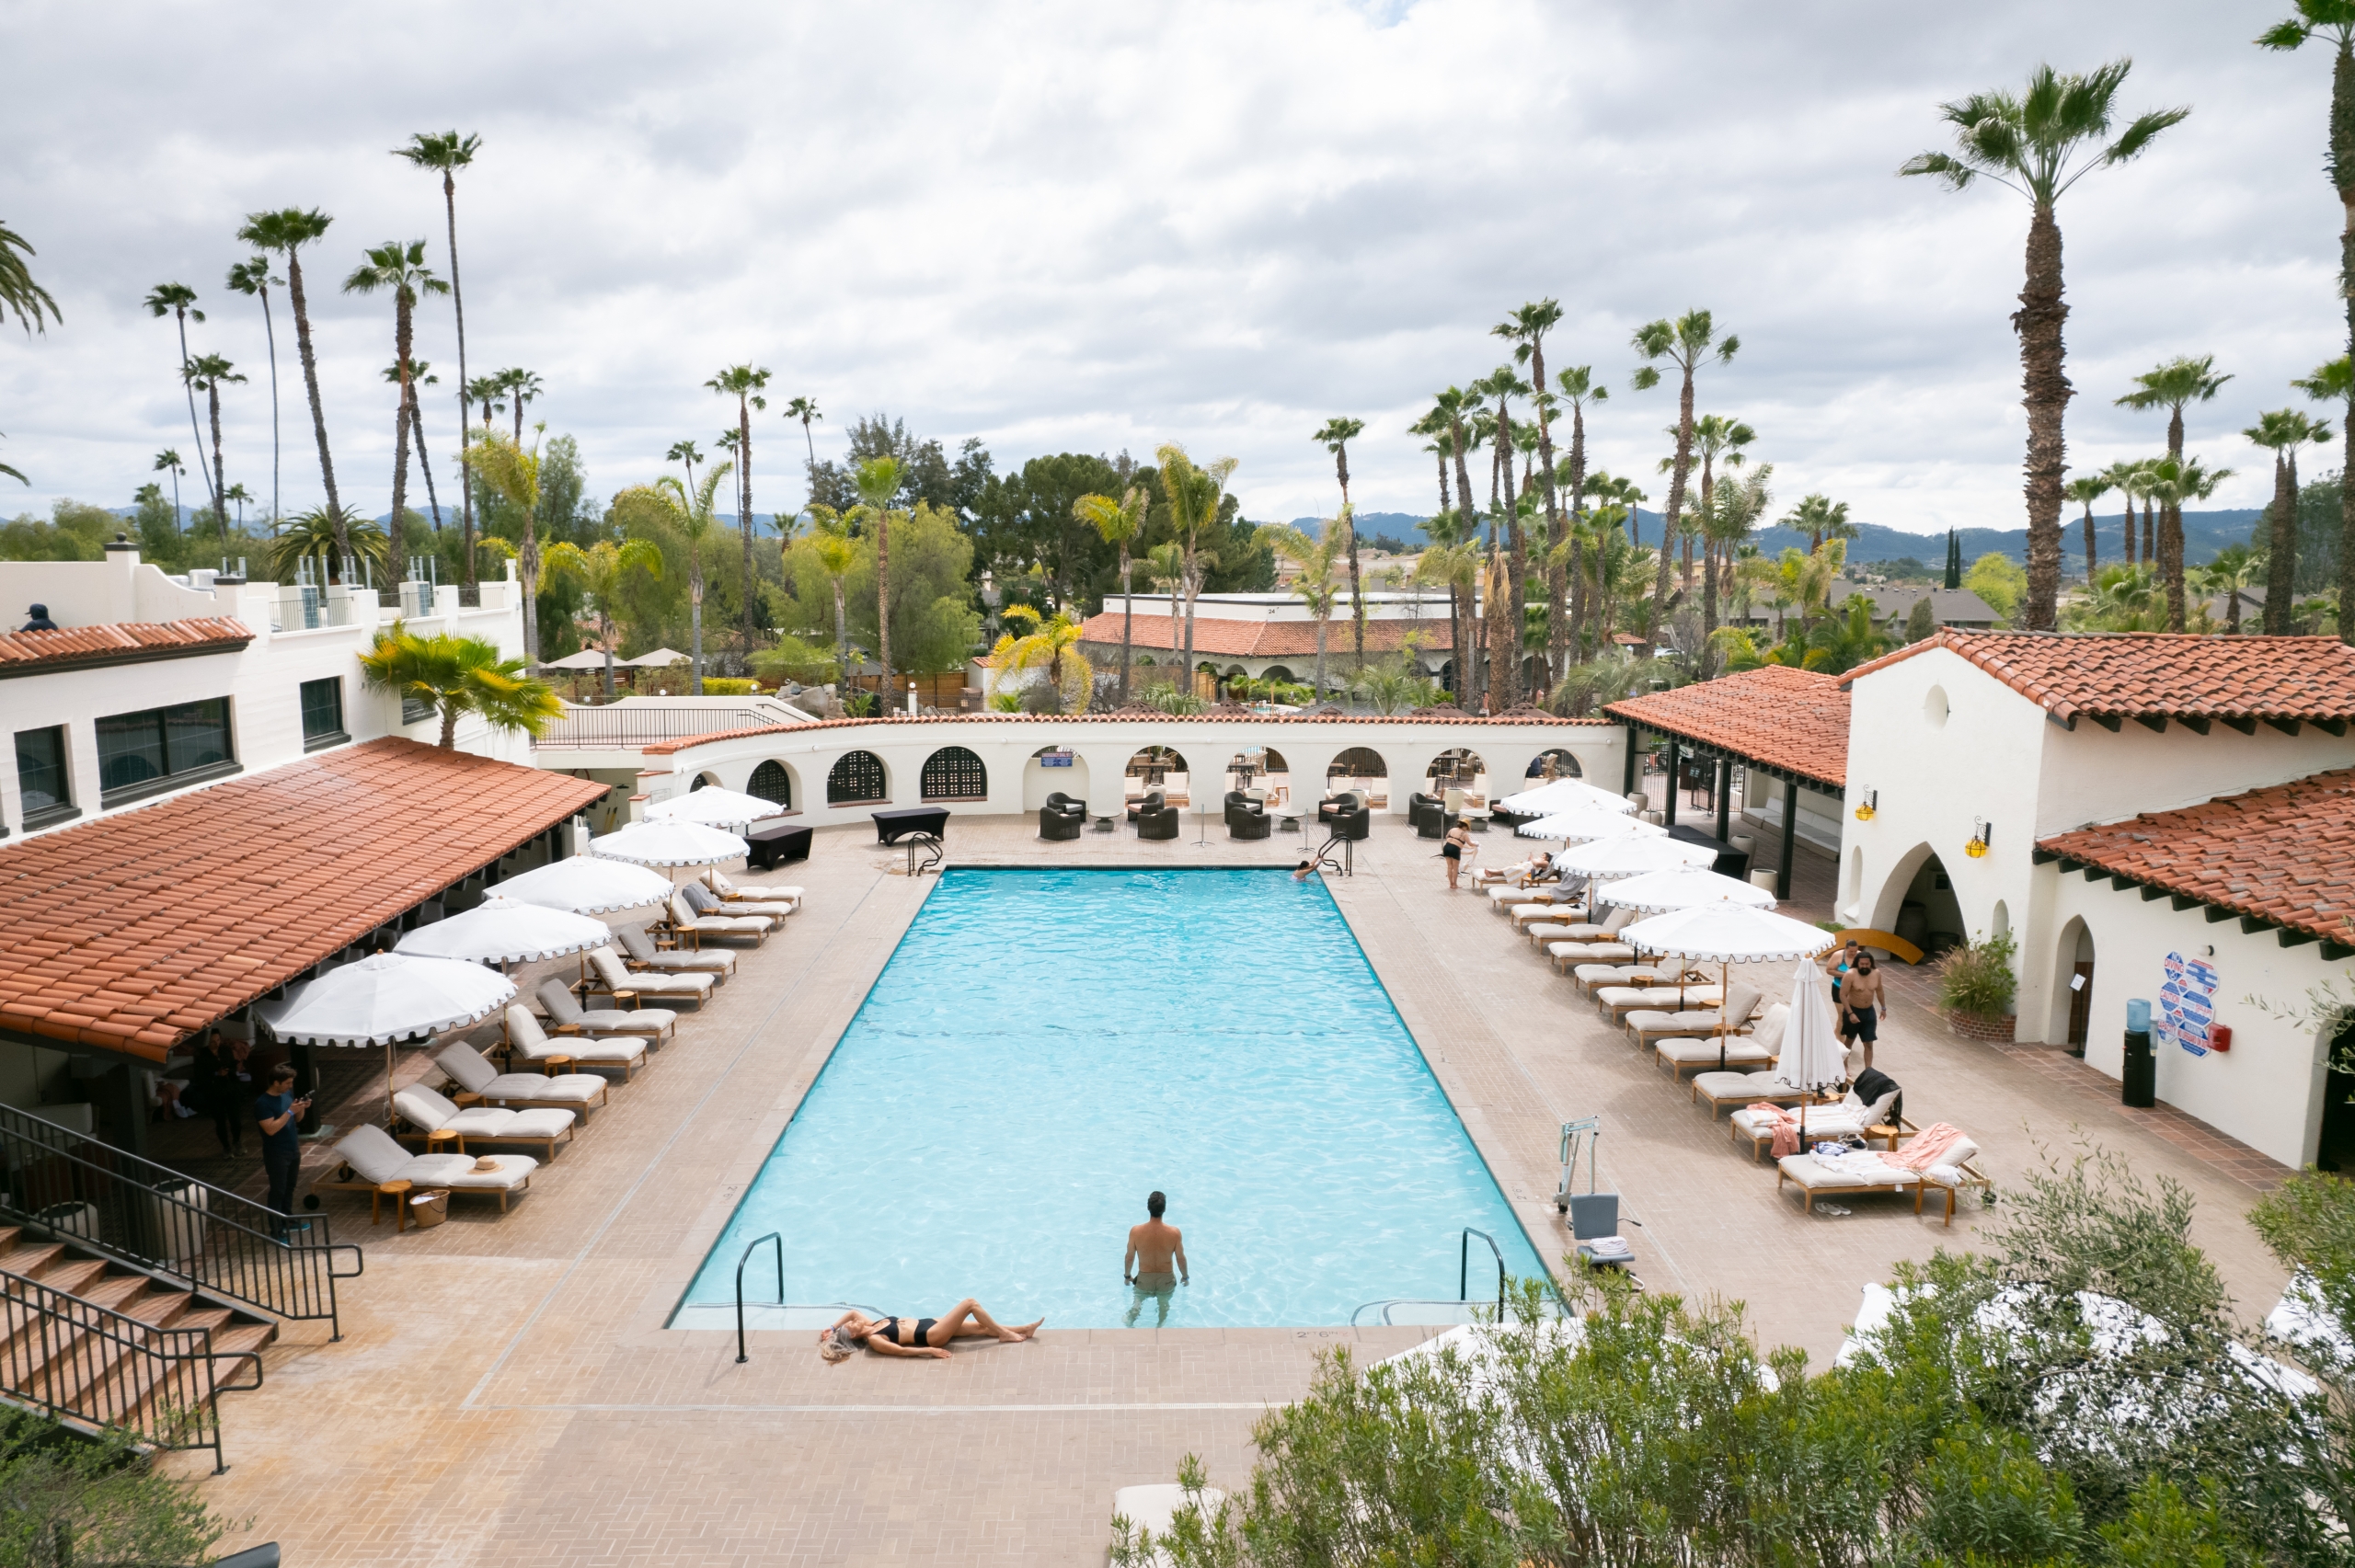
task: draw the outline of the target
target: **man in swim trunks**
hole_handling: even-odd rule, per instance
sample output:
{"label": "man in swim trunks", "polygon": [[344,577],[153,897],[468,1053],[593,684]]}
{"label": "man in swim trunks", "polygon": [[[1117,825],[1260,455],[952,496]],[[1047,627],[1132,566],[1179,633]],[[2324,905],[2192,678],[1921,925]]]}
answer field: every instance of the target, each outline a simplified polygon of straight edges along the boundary
{"label": "man in swim trunks", "polygon": [[1191,1283],[1180,1230],[1163,1221],[1167,1200],[1161,1191],[1153,1191],[1147,1198],[1148,1221],[1132,1228],[1123,1261],[1123,1281],[1133,1288],[1132,1300],[1124,1320],[1127,1326],[1134,1326],[1145,1301],[1152,1299],[1157,1306],[1156,1326],[1165,1326],[1177,1285]]}

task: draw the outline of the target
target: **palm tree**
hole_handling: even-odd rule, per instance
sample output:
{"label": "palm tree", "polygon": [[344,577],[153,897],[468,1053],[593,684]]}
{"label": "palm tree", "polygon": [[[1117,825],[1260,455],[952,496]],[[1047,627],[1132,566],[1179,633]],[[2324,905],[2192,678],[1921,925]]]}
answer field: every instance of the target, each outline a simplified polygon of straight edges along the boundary
{"label": "palm tree", "polygon": [[268,288],[281,281],[270,276],[268,255],[258,255],[232,266],[226,274],[226,286],[235,292],[258,299],[263,309],[269,351],[272,424],[272,518],[277,520],[280,514],[280,483],[281,453],[279,393],[275,353],[274,323],[269,305]]}
{"label": "palm tree", "polygon": [[695,464],[704,460],[704,455],[691,438],[672,443],[666,454],[666,460],[682,462],[685,474],[685,485],[690,490],[695,486],[694,469]]}
{"label": "palm tree", "polygon": [[1471,675],[1476,661],[1473,650],[1476,640],[1466,628],[1472,607],[1469,596],[1477,580],[1477,545],[1470,540],[1471,525],[1461,509],[1448,509],[1424,525],[1430,544],[1418,556],[1414,578],[1419,587],[1435,583],[1446,585],[1450,598],[1451,654],[1456,670],[1455,692],[1460,700],[1470,690]]}
{"label": "palm tree", "polygon": [[651,500],[665,515],[687,545],[691,628],[691,686],[693,694],[703,695],[704,664],[701,612],[704,597],[703,555],[706,545],[713,543],[718,529],[715,509],[718,488],[732,469],[728,462],[712,464],[700,485],[691,492],[676,478],[664,474],[649,486],[624,491],[615,497],[614,506],[620,509],[626,498]]}
{"label": "palm tree", "polygon": [[877,660],[881,671],[882,693],[886,706],[891,673],[889,636],[890,589],[889,552],[890,501],[898,494],[903,478],[902,464],[897,457],[874,457],[859,464],[853,477],[861,500],[860,513],[872,520],[876,534],[879,628]]}
{"label": "palm tree", "polygon": [[[1570,408],[1572,420],[1569,451],[1554,477],[1570,492],[1565,526],[1556,530],[1548,552],[1559,550],[1566,538],[1572,547],[1564,567],[1548,572],[1549,627],[1552,633],[1548,664],[1557,680],[1568,664],[1570,641],[1581,619],[1578,600],[1583,600],[1583,542],[1575,530],[1575,520],[1584,512],[1588,483],[1584,418],[1588,405],[1606,402],[1609,389],[1594,379],[1591,366],[1575,366],[1558,372],[1556,383],[1562,399]],[[1541,426],[1541,441],[1550,443],[1550,417]]]}
{"label": "palm tree", "polygon": [[1327,625],[1338,598],[1336,575],[1341,558],[1350,552],[1354,533],[1347,506],[1338,518],[1325,521],[1314,539],[1299,528],[1288,525],[1264,525],[1256,532],[1255,542],[1270,547],[1299,568],[1291,590],[1301,599],[1315,625],[1315,687],[1320,701],[1326,690]]}
{"label": "palm tree", "polygon": [[391,242],[364,251],[364,263],[347,277],[342,286],[346,293],[372,294],[381,290],[391,290],[395,303],[396,363],[399,371],[399,391],[396,417],[396,444],[389,532],[391,551],[396,569],[406,570],[403,536],[408,450],[414,394],[410,371],[415,306],[420,293],[447,293],[450,287],[426,266],[426,242],[421,238],[406,243]]}
{"label": "palm tree", "polygon": [[314,565],[316,581],[343,582],[347,560],[354,557],[389,574],[388,541],[385,532],[371,520],[337,517],[322,505],[288,519],[272,542],[270,559],[272,577],[282,582],[294,580],[299,564],[308,560]]}
{"label": "palm tree", "polygon": [[155,456],[151,471],[170,473],[173,488],[173,521],[176,533],[182,528],[182,516],[179,496],[179,477],[184,472],[184,462],[176,450],[167,448]]}
{"label": "palm tree", "polygon": [[2228,596],[2226,634],[2237,635],[2241,628],[2241,591],[2252,586],[2268,567],[2264,555],[2253,552],[2246,544],[2235,544],[2221,548],[2199,576],[2200,590],[2204,594],[2223,593]]}
{"label": "palm tree", "polygon": [[1129,699],[1132,662],[1133,607],[1130,544],[1141,532],[1149,509],[1150,498],[1140,486],[1130,486],[1118,502],[1106,496],[1093,494],[1082,497],[1074,505],[1075,520],[1093,526],[1103,539],[1117,545],[1119,568],[1124,601],[1123,632],[1120,674],[1118,697],[1123,706]]}
{"label": "palm tree", "polygon": [[[2213,355],[2194,359],[2184,355],[2135,377],[2136,390],[2115,399],[2117,406],[2143,410],[2163,406],[2169,410],[2167,456],[2175,460],[2182,457],[2184,429],[2182,410],[2187,403],[2210,401],[2232,376],[2213,373]],[[2166,581],[2173,631],[2183,630],[2184,599],[2183,541],[2179,509],[2165,509],[2160,517],[2159,564]]]}
{"label": "palm tree", "polygon": [[517,570],[523,589],[523,629],[527,657],[536,665],[540,649],[537,619],[537,602],[541,562],[534,524],[540,491],[539,478],[540,456],[536,441],[529,452],[500,432],[487,429],[462,451],[461,461],[516,509],[522,517],[523,536],[516,552]]}
{"label": "palm tree", "polygon": [[[1364,432],[1364,421],[1352,418],[1338,417],[1330,418],[1311,439],[1323,444],[1335,456],[1344,514],[1350,512],[1346,444]],[[1349,535],[1348,564],[1353,623],[1354,652],[1357,667],[1363,669],[1365,614],[1356,540],[1353,529]]]}
{"label": "palm tree", "polygon": [[[1693,443],[1702,458],[1702,479],[1698,532],[1703,541],[1704,637],[1716,627],[1719,589],[1718,553],[1710,547],[1709,535],[1714,509],[1717,464],[1721,462],[1729,470],[1747,462],[1743,449],[1756,441],[1755,430],[1740,420],[1708,415],[1695,421]],[[1686,563],[1686,588],[1690,589],[1690,564]]]}
{"label": "palm tree", "polygon": [[1740,350],[1740,339],[1731,334],[1718,341],[1710,311],[1693,309],[1672,322],[1663,317],[1641,326],[1633,334],[1633,346],[1647,362],[1636,371],[1631,383],[1640,392],[1659,385],[1661,376],[1654,361],[1666,359],[1680,372],[1679,412],[1670,491],[1667,498],[1662,545],[1657,564],[1652,604],[1643,633],[1648,644],[1653,643],[1668,594],[1670,547],[1679,532],[1693,452],[1694,378],[1697,368],[1709,359],[1728,364]]}
{"label": "palm tree", "polygon": [[206,391],[213,440],[213,506],[219,535],[225,544],[228,529],[225,492],[218,480],[223,472],[219,389],[223,383],[244,383],[247,378],[235,372],[232,363],[218,354],[207,354],[190,361],[183,366],[183,377],[192,396],[195,390]]}
{"label": "palm tree", "polygon": [[237,505],[237,525],[241,534],[244,529],[243,508],[254,498],[243,484],[239,482],[229,486],[225,492],[226,498]]}
{"label": "palm tree", "polygon": [[2063,418],[2072,389],[2065,373],[2063,277],[2061,233],[2053,213],[2059,197],[2091,170],[2124,163],[2145,150],[2160,132],[2187,118],[2188,108],[2154,111],[2136,118],[2116,140],[2104,143],[2116,115],[2118,92],[2131,66],[2123,58],[2083,75],[2056,74],[2049,64],[2036,67],[2023,94],[1985,91],[1941,106],[1941,115],[1956,132],[1957,153],[1924,153],[1900,167],[1901,176],[1932,176],[1960,191],[1983,176],[2028,198],[2032,208],[2020,311],[2012,318],[2021,341],[2028,429],[2026,464],[2028,521],[2027,629],[2050,632],[2056,624],[2062,477],[2066,468]]}
{"label": "palm tree", "polygon": [[649,539],[633,538],[622,542],[600,541],[586,548],[560,540],[547,550],[544,562],[550,576],[574,578],[589,595],[604,656],[602,690],[608,700],[614,696],[614,611],[628,574],[640,573],[659,580],[663,571],[661,549]]}
{"label": "palm tree", "polygon": [[2138,559],[2135,526],[2135,507],[2142,494],[2142,478],[2148,460],[2120,460],[2102,471],[2102,475],[2123,498],[2122,551],[2124,563],[2131,567]]}
{"label": "palm tree", "polygon": [[[286,284],[296,329],[298,350],[314,425],[327,502],[324,513],[342,526],[349,519],[341,506],[333,470],[299,261],[299,247],[323,238],[333,219],[316,209],[305,210],[289,207],[276,212],[250,213],[236,237],[264,251],[284,254]],[[350,553],[350,540],[339,534],[338,555]]]}
{"label": "palm tree", "polygon": [[847,638],[844,580],[856,560],[856,549],[838,515],[832,507],[811,506],[813,528],[798,544],[806,546],[830,581],[834,601],[839,664],[844,673],[850,669],[850,651]]}
{"label": "palm tree", "polygon": [[[1173,655],[1181,647],[1178,635],[1180,597],[1186,578],[1185,553],[1182,545],[1174,541],[1155,546],[1145,554],[1148,585],[1166,592],[1169,598],[1170,649]],[[1190,692],[1190,681],[1181,683],[1181,690]]]}
{"label": "palm tree", "polygon": [[544,393],[544,385],[538,374],[518,368],[509,368],[496,373],[500,394],[511,401],[515,429],[514,440],[520,447],[524,410],[529,402],[537,400]]}
{"label": "palm tree", "polygon": [[44,312],[62,325],[62,315],[49,292],[32,279],[24,258],[38,253],[21,235],[0,222],[0,322],[13,313],[29,338],[37,329],[45,335]]}
{"label": "palm tree", "polygon": [[396,623],[360,658],[366,688],[396,692],[405,700],[425,701],[440,710],[442,724],[439,749],[454,750],[456,724],[463,715],[477,715],[492,730],[520,732],[537,738],[550,720],[561,715],[563,706],[546,683],[528,676],[523,658],[502,658],[496,645],[489,640],[442,633],[421,638]]}
{"label": "palm tree", "polygon": [[[435,533],[439,534],[442,526],[426,445],[425,432],[421,414],[421,396],[412,395],[409,400],[410,426],[417,442],[419,468],[426,485]],[[430,361],[413,360],[409,365],[412,389],[438,385],[438,377],[431,373]],[[400,366],[396,363],[386,368],[384,374],[387,383],[398,383]]]}
{"label": "palm tree", "polygon": [[187,372],[190,361],[185,326],[190,317],[201,323],[206,319],[203,312],[195,308],[196,292],[185,284],[173,282],[157,285],[144,301],[152,317],[172,316],[177,324],[181,357],[181,376],[200,464],[200,472],[209,492],[216,488],[213,475],[206,464],[203,435],[196,411],[193,383],[189,380]]}
{"label": "palm tree", "polygon": [[1738,479],[1729,474],[1715,486],[1709,505],[1700,513],[1705,557],[1705,639],[1717,629],[1718,594],[1732,588],[1734,555],[1750,538],[1771,502],[1772,464],[1762,464]]}
{"label": "palm tree", "polygon": [[[2317,401],[2338,402],[2342,406],[2342,431],[2355,427],[2355,357],[2344,356],[2317,368],[2309,377],[2292,381],[2292,385]],[[2339,553],[2339,602],[2342,607],[2355,602],[2355,501],[2346,498],[2355,488],[2344,475],[2355,475],[2355,462],[2349,463],[2342,475],[2342,532]],[[2342,608],[2338,620],[2342,641],[2355,642],[2355,615]],[[2350,453],[2355,453],[2355,435],[2349,436]]]}
{"label": "palm tree", "polygon": [[2298,481],[2296,475],[2297,448],[2310,441],[2328,441],[2332,435],[2327,426],[2293,408],[2260,413],[2257,424],[2244,429],[2245,439],[2273,452],[2275,486],[2265,556],[2268,568],[2263,622],[2267,635],[2287,635],[2294,585],[2297,546]]}
{"label": "palm tree", "polygon": [[1222,457],[1206,465],[1195,465],[1182,446],[1172,441],[1156,449],[1161,479],[1170,507],[1173,528],[1183,545],[1186,620],[1184,642],[1185,688],[1190,693],[1194,669],[1194,605],[1212,557],[1200,544],[1200,532],[1220,518],[1227,482],[1238,464],[1234,457]]}
{"label": "palm tree", "polygon": [[[2335,46],[2325,170],[2343,206],[2338,291],[2345,303],[2349,355],[2355,357],[2355,0],[2294,0],[2296,15],[2263,33],[2256,42],[2277,51],[2294,51],[2317,35],[2328,37]],[[2339,551],[2339,603],[2343,607],[2355,603],[2355,484],[2341,484],[2341,540]],[[2355,418],[2341,421],[2347,444],[2342,474],[2355,478]],[[2338,621],[2342,640],[2355,644],[2355,615],[2343,608]],[[2273,593],[2269,586],[2268,619],[2273,621]],[[2285,595],[2281,614],[2289,612]]]}
{"label": "palm tree", "polygon": [[[2178,517],[2185,502],[2209,499],[2223,480],[2233,475],[2231,469],[2208,470],[2194,457],[2172,453],[2149,465],[2146,496],[2160,506],[2162,517]],[[2180,633],[2186,628],[2186,589],[2179,521],[2170,531],[2163,526],[2158,568],[2166,601],[2167,630]]]}
{"label": "palm tree", "polygon": [[[1559,324],[1563,314],[1557,299],[1548,298],[1524,303],[1490,332],[1514,344],[1515,362],[1529,364],[1538,418],[1536,435],[1537,455],[1543,475],[1542,484],[1546,531],[1544,553],[1549,555],[1565,541],[1564,519],[1558,504],[1550,425],[1553,399],[1549,391],[1543,353],[1544,335]],[[1562,613],[1555,585],[1564,573],[1548,572],[1549,636]],[[1549,673],[1555,663],[1549,647]]]}
{"label": "palm tree", "polygon": [[2090,474],[2070,480],[2064,489],[2065,498],[2084,507],[2084,530],[2086,579],[2089,589],[2094,582],[2097,567],[2097,555],[2094,502],[2113,488],[2113,481],[2103,474]]}
{"label": "palm tree", "polygon": [[485,376],[474,378],[465,385],[466,407],[477,403],[481,406],[484,429],[488,429],[495,415],[505,410],[505,383],[502,372],[496,372]]}
{"label": "palm tree", "polygon": [[1492,565],[1490,576],[1504,585],[1488,617],[1491,643],[1488,684],[1499,709],[1518,705],[1522,697],[1519,632],[1523,624],[1528,551],[1511,465],[1518,446],[1509,407],[1511,398],[1528,395],[1533,390],[1511,365],[1503,365],[1469,388],[1476,395],[1495,397],[1491,498],[1491,554],[1499,553],[1499,532],[1511,565]]}
{"label": "palm tree", "polygon": [[805,430],[805,441],[808,451],[808,468],[813,477],[815,473],[814,441],[810,428],[813,421],[823,418],[816,399],[806,396],[796,396],[786,405],[784,411],[785,417],[801,421]]}
{"label": "palm tree", "polygon": [[772,372],[745,363],[727,367],[704,384],[720,396],[735,395],[740,403],[736,442],[739,527],[742,544],[743,589],[741,613],[743,647],[750,652],[758,598],[752,548],[752,432],[750,412],[756,407],[765,411],[766,398],[761,395]]}
{"label": "palm tree", "polygon": [[[462,442],[465,429],[469,385],[454,214],[454,174],[470,166],[481,144],[478,134],[462,135],[454,129],[442,133],[413,133],[408,145],[391,151],[416,167],[440,172],[445,201],[451,285],[456,329]],[[462,536],[469,558],[468,581],[472,581],[471,549],[474,523],[471,477],[462,465]],[[421,465],[423,443],[421,420],[418,427]],[[437,533],[440,526],[437,499],[435,503]]]}

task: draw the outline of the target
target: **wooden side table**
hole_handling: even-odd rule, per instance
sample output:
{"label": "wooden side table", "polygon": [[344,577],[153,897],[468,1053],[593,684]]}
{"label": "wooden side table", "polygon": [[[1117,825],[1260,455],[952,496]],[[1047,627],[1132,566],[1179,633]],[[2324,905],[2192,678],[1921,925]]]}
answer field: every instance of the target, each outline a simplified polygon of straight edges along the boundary
{"label": "wooden side table", "polygon": [[610,999],[618,1006],[635,1009],[639,1005],[638,999],[639,994],[636,990],[625,988],[609,992]]}
{"label": "wooden side table", "polygon": [[396,1236],[405,1229],[407,1198],[412,1188],[412,1183],[406,1179],[396,1179],[377,1184],[372,1191],[372,1229],[380,1222],[380,1206],[383,1199],[389,1196],[395,1202]]}
{"label": "wooden side table", "polygon": [[574,1059],[568,1055],[560,1054],[552,1054],[543,1058],[544,1076],[554,1077],[569,1071],[572,1065]]}
{"label": "wooden side table", "polygon": [[428,1154],[444,1151],[445,1146],[454,1145],[454,1151],[461,1154],[465,1152],[462,1132],[454,1128],[440,1128],[426,1133],[426,1145]]}
{"label": "wooden side table", "polygon": [[462,1108],[477,1106],[485,1103],[484,1095],[475,1092],[462,1091],[451,1095],[452,1103]]}

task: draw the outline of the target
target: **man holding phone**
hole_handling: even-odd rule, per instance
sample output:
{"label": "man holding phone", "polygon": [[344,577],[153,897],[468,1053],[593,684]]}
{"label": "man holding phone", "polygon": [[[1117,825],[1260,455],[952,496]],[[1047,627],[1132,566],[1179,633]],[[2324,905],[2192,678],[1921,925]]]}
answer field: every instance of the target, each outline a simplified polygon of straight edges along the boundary
{"label": "man holding phone", "polygon": [[297,1099],[292,1092],[296,1072],[291,1064],[281,1064],[271,1072],[266,1092],[256,1100],[256,1122],[261,1136],[261,1150],[269,1182],[268,1206],[281,1217],[278,1233],[283,1239],[287,1219],[291,1217],[301,1157],[299,1122],[311,1104],[310,1095]]}

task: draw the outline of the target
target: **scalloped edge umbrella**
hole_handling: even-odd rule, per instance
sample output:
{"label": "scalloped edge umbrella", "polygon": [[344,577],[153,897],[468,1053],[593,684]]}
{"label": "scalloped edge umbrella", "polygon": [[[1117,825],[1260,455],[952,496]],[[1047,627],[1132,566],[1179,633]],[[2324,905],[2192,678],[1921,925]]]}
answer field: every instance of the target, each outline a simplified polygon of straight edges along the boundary
{"label": "scalloped edge umbrella", "polygon": [[556,861],[494,884],[487,892],[513,901],[584,915],[610,913],[660,903],[669,898],[672,888],[669,878],[631,862],[581,855]]}
{"label": "scalloped edge umbrella", "polygon": [[749,853],[745,839],[713,827],[684,821],[640,821],[628,824],[614,833],[592,839],[589,854],[654,867],[702,867],[742,858]]}
{"label": "scalloped edge umbrella", "polygon": [[683,822],[735,830],[757,820],[785,813],[786,806],[748,794],[711,785],[649,807],[646,818],[658,822]]}
{"label": "scalloped edge umbrella", "polygon": [[585,915],[506,897],[491,896],[476,908],[410,931],[402,936],[394,949],[398,955],[501,965],[566,956],[604,945],[613,936],[605,922]]}

